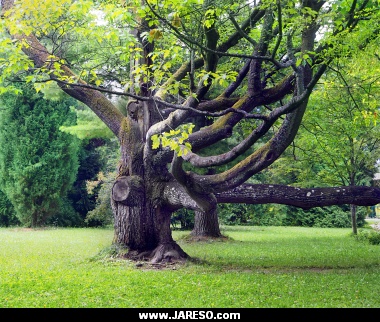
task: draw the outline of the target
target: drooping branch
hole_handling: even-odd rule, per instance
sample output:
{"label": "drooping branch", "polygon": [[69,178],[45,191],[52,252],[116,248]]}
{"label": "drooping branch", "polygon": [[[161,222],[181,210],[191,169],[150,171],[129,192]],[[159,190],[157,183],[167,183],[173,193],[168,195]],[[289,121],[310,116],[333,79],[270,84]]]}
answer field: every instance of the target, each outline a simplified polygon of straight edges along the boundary
{"label": "drooping branch", "polygon": [[233,189],[215,194],[217,199],[218,203],[235,203],[258,204],[266,204],[271,203],[282,204],[299,207],[305,209],[309,209],[315,207],[319,207],[335,205],[353,204],[359,206],[371,206],[380,203],[380,188],[376,187],[360,186],[346,186],[334,187],[312,188],[300,188],[283,185],[257,184],[258,185],[244,184]]}
{"label": "drooping branch", "polygon": [[[69,82],[59,79],[54,80],[63,88],[78,88],[91,89],[99,92],[111,94],[119,96],[124,96],[132,98],[139,101],[152,103],[161,108],[164,107],[170,109],[169,113],[178,110],[191,111],[195,115],[201,115],[213,117],[217,117],[225,115],[229,113],[235,113],[242,114],[244,118],[262,119],[266,116],[246,112],[242,110],[237,110],[230,108],[236,103],[239,98],[229,98],[222,96],[210,101],[203,101],[199,104],[199,108],[194,108],[190,106],[175,104],[164,101],[156,97],[150,96],[142,96],[131,92],[125,91],[122,92],[101,87],[87,84],[83,82],[75,83]],[[52,79],[48,79],[36,81],[40,83],[48,82]],[[15,82],[22,82],[18,80],[11,80]]]}
{"label": "drooping branch", "polygon": [[[148,97],[139,95],[126,91],[122,92],[101,87],[87,84],[83,82],[75,83],[69,82],[59,79],[53,79],[63,88],[78,88],[91,89],[99,92],[111,94],[119,96],[126,96],[142,102],[150,102],[161,108],[166,107],[169,111],[160,113],[167,115],[176,110],[191,111],[193,115],[201,115],[213,117],[219,117],[231,113],[241,114],[245,119],[264,119],[268,118],[264,115],[246,112],[247,111],[231,108],[238,100],[238,98],[228,98],[223,94],[215,99],[208,101],[203,101],[199,104],[199,108],[171,103],[164,101],[156,97],[150,96]],[[48,79],[36,81],[40,83],[48,82],[52,79]],[[22,82],[15,79],[14,82]]]}

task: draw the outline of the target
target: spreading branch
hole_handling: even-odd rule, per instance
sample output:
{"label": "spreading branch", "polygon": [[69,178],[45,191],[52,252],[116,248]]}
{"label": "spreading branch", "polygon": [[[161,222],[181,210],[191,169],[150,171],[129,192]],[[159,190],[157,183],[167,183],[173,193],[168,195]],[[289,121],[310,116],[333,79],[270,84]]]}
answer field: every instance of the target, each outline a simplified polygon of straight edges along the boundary
{"label": "spreading branch", "polygon": [[376,187],[356,186],[347,186],[315,188],[300,188],[283,185],[257,184],[258,185],[245,184],[230,190],[224,192],[216,193],[217,203],[235,203],[258,204],[264,204],[273,203],[299,207],[304,209],[308,209],[318,207],[337,205],[351,204],[359,206],[372,206],[380,203],[380,188]]}

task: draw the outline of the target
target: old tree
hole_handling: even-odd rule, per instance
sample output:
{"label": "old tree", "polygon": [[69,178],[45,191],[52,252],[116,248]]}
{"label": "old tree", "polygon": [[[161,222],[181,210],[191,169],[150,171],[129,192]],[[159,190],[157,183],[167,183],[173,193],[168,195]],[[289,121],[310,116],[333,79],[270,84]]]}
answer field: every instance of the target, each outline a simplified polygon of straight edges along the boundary
{"label": "old tree", "polygon": [[[380,188],[357,186],[306,189],[270,184],[248,184],[247,180],[272,164],[292,142],[299,128],[310,96],[320,80],[328,71],[329,64],[338,58],[354,59],[355,53],[378,41],[380,23],[378,0],[261,0],[250,1],[212,0],[150,0],[110,1],[63,0],[35,1],[1,0],[3,37],[1,41],[2,90],[11,90],[14,79],[33,82],[38,91],[54,82],[69,95],[86,104],[108,127],[120,141],[121,158],[112,192],[112,206],[114,213],[114,243],[128,248],[130,257],[145,257],[154,262],[189,257],[172,238],[170,220],[172,213],[181,208],[196,210],[196,234],[221,235],[217,226],[216,203],[278,203],[307,208],[340,204],[373,205],[380,202]],[[251,132],[232,148],[216,155],[211,154],[215,145],[231,136],[243,121]],[[125,111],[117,106],[115,96],[127,97]]]}

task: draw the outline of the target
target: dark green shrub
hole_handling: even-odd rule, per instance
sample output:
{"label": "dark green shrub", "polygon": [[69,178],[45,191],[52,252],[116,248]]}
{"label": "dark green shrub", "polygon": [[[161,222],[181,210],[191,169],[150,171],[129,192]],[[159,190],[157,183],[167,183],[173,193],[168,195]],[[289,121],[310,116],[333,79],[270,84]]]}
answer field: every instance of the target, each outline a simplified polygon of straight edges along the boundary
{"label": "dark green shrub", "polygon": [[371,245],[379,245],[380,243],[380,232],[376,231],[371,231],[368,235],[368,240]]}
{"label": "dark green shrub", "polygon": [[[303,210],[299,208],[290,206],[286,206],[286,218],[283,222],[285,226],[305,226],[310,227],[333,228],[351,228],[351,214],[349,205],[343,205],[341,206],[317,207],[307,210]],[[366,207],[357,207],[357,226],[362,228],[365,223]]]}
{"label": "dark green shrub", "polygon": [[282,210],[285,206],[274,204],[265,205],[237,204],[218,204],[218,212],[219,218],[221,223],[227,225],[245,225],[268,226],[283,226],[283,221],[285,216]]}
{"label": "dark green shrub", "polygon": [[68,193],[68,197],[72,204],[76,212],[80,214],[83,224],[87,213],[95,208],[97,195],[99,188],[97,188],[90,194],[87,189],[86,184],[88,180],[96,180],[98,174],[104,165],[99,150],[99,140],[102,145],[103,140],[92,139],[87,141],[81,141],[81,145],[79,151],[79,166],[76,180]]}
{"label": "dark green shrub", "polygon": [[83,219],[79,213],[75,211],[70,200],[67,198],[63,198],[61,205],[58,212],[57,212],[48,219],[46,223],[47,226],[66,227],[83,227],[84,225]]}
{"label": "dark green shrub", "polygon": [[[221,223],[227,225],[244,225],[267,226],[293,226],[335,228],[351,228],[351,217],[349,205],[324,207],[317,207],[307,210],[292,206],[273,204],[252,205],[246,204],[218,204],[218,210],[219,218]],[[357,226],[362,228],[365,224],[365,219],[367,212],[366,207],[357,207]]]}
{"label": "dark green shrub", "polygon": [[219,204],[218,207],[218,213],[221,223],[225,224],[226,225],[236,225],[247,224],[250,218],[250,216],[249,205],[245,204]]}

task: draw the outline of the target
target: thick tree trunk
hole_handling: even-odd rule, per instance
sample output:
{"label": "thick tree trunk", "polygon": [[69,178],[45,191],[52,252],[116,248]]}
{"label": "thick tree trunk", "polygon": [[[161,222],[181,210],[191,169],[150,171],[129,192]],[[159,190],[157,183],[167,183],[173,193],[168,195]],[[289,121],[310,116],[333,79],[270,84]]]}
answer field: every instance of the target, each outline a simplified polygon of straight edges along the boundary
{"label": "thick tree trunk", "polygon": [[[158,244],[158,241],[156,237],[153,233],[154,229],[153,222],[154,213],[152,207],[148,207],[142,183],[141,181],[139,189],[131,188],[132,182],[136,183],[138,177],[134,176],[129,176],[131,177],[122,177],[115,181],[112,191],[112,196],[111,201],[114,214],[114,226],[115,230],[114,243],[126,246],[132,251],[136,251],[141,252],[153,250]],[[135,181],[130,179],[134,177]]]}
{"label": "thick tree trunk", "polygon": [[170,221],[172,212],[166,209],[162,208],[157,208],[156,213],[154,224],[155,230],[155,235],[158,236],[159,244],[153,251],[150,256],[151,261],[152,263],[165,262],[169,262],[174,261],[183,260],[189,257],[181,248],[172,238],[172,233],[170,227]]}
{"label": "thick tree trunk", "polygon": [[195,213],[194,223],[194,227],[190,235],[191,235],[194,240],[207,238],[209,237],[214,238],[218,238],[222,237],[219,226],[218,216],[216,210],[208,213],[198,210],[196,210]]}
{"label": "thick tree trunk", "polygon": [[116,180],[112,189],[112,196],[111,201],[114,214],[114,243],[121,246],[128,248],[127,258],[135,260],[149,260],[153,263],[176,261],[185,259],[189,257],[173,239],[170,226],[171,210],[163,206],[156,206],[149,192],[152,188],[147,189],[143,188],[145,183],[151,184],[150,181],[142,181],[142,179],[136,176],[122,176]]}

